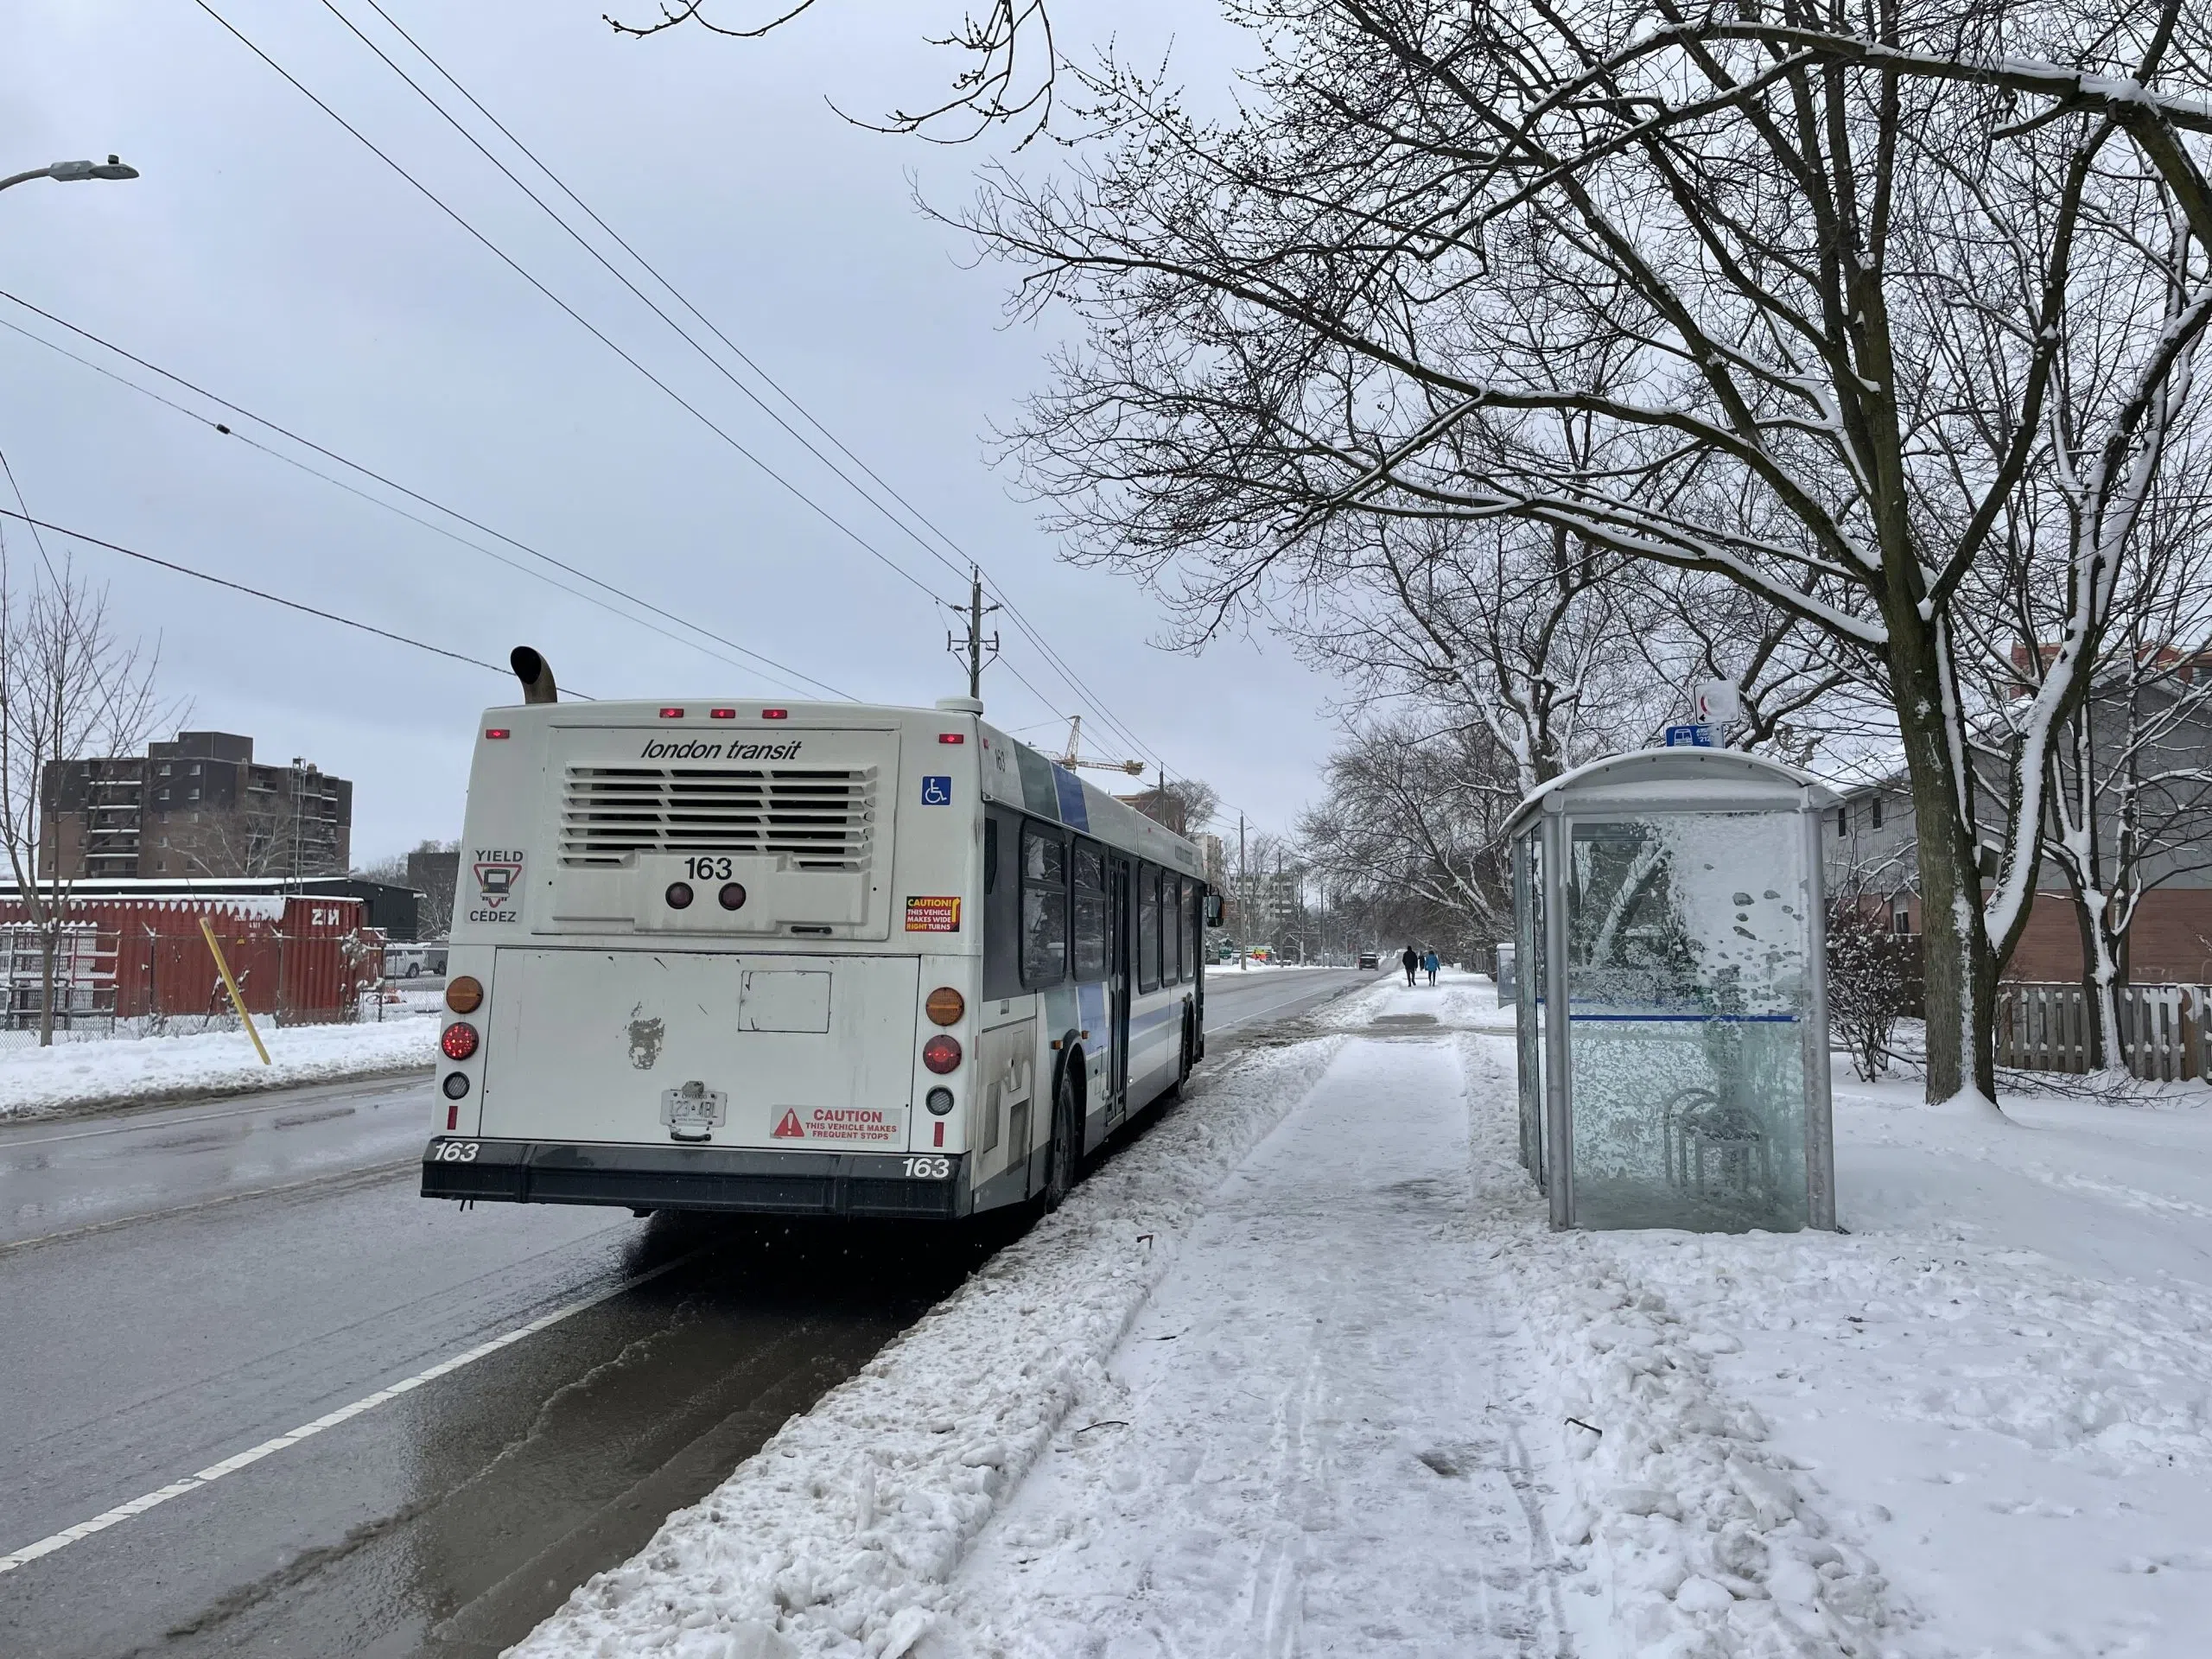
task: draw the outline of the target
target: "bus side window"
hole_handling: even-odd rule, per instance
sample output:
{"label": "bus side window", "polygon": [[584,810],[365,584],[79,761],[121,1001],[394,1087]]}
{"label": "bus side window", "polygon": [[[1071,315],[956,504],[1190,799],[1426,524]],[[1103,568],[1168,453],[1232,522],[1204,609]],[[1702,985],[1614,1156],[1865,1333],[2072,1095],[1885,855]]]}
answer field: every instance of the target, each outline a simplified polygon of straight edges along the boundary
{"label": "bus side window", "polygon": [[1181,924],[1185,940],[1186,971],[1191,978],[1198,977],[1204,957],[1203,946],[1205,933],[1205,889],[1202,883],[1193,881],[1185,883],[1185,909]]}
{"label": "bus side window", "polygon": [[1103,849],[1093,843],[1078,842],[1074,848],[1073,911],[1073,947],[1074,976],[1078,982],[1098,982],[1108,977],[1109,908]]}
{"label": "bus side window", "polygon": [[1160,987],[1160,873],[1156,867],[1140,866],[1137,901],[1138,917],[1138,988],[1146,993]]}
{"label": "bus side window", "polygon": [[986,819],[983,827],[983,880],[984,892],[987,898],[995,891],[998,868],[998,824],[995,820]]}
{"label": "bus side window", "polygon": [[1067,967],[1068,920],[1067,844],[1059,836],[1024,825],[1021,833],[1021,979],[1030,989],[1060,984],[1065,978]]}
{"label": "bus side window", "polygon": [[1188,978],[1189,965],[1185,928],[1181,923],[1185,912],[1187,884],[1179,878],[1168,878],[1164,895],[1164,923],[1163,948],[1167,957],[1163,965],[1164,976],[1179,982]]}

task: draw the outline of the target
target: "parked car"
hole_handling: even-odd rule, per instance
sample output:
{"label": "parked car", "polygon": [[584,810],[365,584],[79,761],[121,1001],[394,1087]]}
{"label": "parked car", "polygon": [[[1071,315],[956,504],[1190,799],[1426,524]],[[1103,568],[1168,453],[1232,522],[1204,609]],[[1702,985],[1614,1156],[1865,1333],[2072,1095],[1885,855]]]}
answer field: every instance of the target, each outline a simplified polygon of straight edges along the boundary
{"label": "parked car", "polygon": [[387,944],[384,951],[384,972],[386,978],[414,979],[423,976],[442,977],[447,973],[448,947],[443,943],[424,944]]}
{"label": "parked car", "polygon": [[1371,969],[1379,968],[1379,953],[1373,950],[1362,950],[1357,956],[1357,968],[1363,969]]}

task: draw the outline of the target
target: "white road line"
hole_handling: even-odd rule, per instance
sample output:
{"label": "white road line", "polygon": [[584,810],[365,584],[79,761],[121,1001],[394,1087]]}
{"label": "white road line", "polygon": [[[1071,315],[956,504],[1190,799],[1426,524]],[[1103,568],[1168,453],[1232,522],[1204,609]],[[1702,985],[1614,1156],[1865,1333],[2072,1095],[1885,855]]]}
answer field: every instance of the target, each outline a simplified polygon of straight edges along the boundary
{"label": "white road line", "polygon": [[297,1427],[237,1453],[204,1469],[0,1557],[0,1574],[5,1574],[183,1495],[200,1489],[287,1448],[345,1423],[438,1378],[461,1369],[528,1337],[662,1276],[700,1254],[695,1250],[630,1280],[548,1313]]}

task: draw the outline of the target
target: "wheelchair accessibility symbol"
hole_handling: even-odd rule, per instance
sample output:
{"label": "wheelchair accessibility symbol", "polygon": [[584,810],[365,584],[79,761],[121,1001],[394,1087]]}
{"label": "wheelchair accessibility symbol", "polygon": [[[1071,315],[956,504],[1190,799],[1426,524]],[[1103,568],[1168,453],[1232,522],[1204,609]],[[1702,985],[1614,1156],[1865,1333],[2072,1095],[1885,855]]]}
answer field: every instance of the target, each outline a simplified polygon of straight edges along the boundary
{"label": "wheelchair accessibility symbol", "polygon": [[950,805],[952,799],[952,779],[949,776],[926,776],[922,779],[921,794],[921,804],[927,805]]}

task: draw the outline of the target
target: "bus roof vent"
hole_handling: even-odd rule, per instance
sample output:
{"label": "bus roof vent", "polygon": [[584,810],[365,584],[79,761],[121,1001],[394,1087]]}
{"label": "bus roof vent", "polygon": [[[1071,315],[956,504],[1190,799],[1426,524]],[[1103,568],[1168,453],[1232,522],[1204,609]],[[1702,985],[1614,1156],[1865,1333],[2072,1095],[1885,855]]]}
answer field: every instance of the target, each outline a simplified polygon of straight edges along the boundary
{"label": "bus roof vent", "polygon": [[569,767],[564,787],[560,861],[569,868],[620,867],[636,853],[710,853],[787,857],[793,871],[864,872],[870,865],[877,767],[781,766],[712,769],[626,766]]}
{"label": "bus roof vent", "polygon": [[966,696],[949,696],[937,700],[935,707],[938,711],[950,714],[963,714],[980,716],[983,712],[983,704],[980,699]]}

